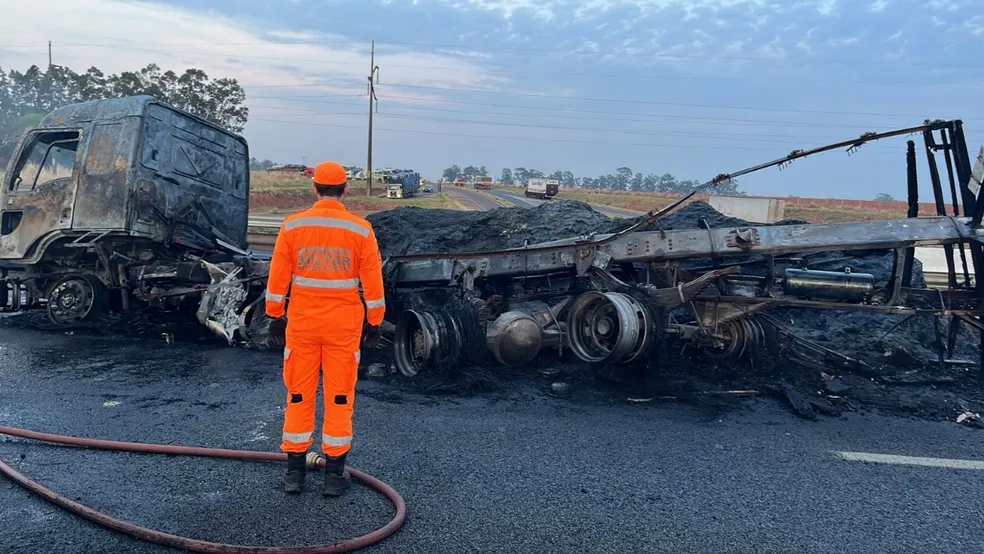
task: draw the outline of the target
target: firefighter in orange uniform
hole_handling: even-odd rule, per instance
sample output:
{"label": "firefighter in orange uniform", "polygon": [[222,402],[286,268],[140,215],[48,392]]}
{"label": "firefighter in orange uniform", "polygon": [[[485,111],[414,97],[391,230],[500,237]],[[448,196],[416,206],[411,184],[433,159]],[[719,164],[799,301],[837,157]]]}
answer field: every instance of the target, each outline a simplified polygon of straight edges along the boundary
{"label": "firefighter in orange uniform", "polygon": [[[273,318],[282,318],[288,303],[283,375],[288,394],[281,448],[288,455],[288,467],[283,479],[286,493],[302,492],[305,478],[305,454],[314,441],[316,399],[320,373],[324,373],[324,418],[320,444],[326,457],[324,495],[340,496],[352,481],[344,463],[351,446],[353,406],[361,346],[377,342],[385,308],[380,254],[372,226],[365,220],[347,211],[340,201],[347,190],[347,175],[342,165],[327,161],[316,167],[313,180],[319,198],[312,208],[287,216],[279,232],[271,261],[265,303],[266,314]],[[364,301],[359,291],[361,281]]]}

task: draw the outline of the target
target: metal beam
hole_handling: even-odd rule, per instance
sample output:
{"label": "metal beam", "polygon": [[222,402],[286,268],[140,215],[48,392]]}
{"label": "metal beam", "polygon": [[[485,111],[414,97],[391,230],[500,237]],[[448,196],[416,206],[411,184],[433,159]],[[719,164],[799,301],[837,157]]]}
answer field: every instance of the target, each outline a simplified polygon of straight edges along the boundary
{"label": "metal beam", "polygon": [[415,283],[441,282],[456,283],[467,271],[473,278],[533,275],[560,272],[582,273],[589,266],[605,268],[612,264],[757,254],[761,255],[846,250],[890,249],[951,244],[984,237],[984,232],[971,229],[969,218],[926,217],[897,220],[826,224],[789,225],[645,232],[636,232],[598,246],[598,242],[586,243],[575,240],[551,242],[555,250],[548,252],[525,252],[519,249],[483,256],[456,257],[446,254],[427,260],[395,261],[397,286]]}

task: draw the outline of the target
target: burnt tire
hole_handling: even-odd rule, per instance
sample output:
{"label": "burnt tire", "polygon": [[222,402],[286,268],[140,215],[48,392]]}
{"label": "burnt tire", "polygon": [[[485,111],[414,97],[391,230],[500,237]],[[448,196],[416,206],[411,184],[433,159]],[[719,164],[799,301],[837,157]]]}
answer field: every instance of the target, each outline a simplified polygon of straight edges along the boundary
{"label": "burnt tire", "polygon": [[86,275],[68,275],[55,282],[46,295],[47,301],[48,317],[55,324],[69,327],[83,324],[89,322],[105,312],[108,306],[108,297],[107,290],[103,283],[94,277]]}

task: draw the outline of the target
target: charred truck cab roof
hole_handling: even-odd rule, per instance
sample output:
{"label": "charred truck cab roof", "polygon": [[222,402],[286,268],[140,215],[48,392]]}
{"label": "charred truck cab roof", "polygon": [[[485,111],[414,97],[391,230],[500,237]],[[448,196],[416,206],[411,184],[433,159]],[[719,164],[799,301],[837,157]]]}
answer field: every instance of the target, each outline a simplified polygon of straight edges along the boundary
{"label": "charred truck cab roof", "polygon": [[26,131],[8,165],[0,196],[0,263],[29,264],[40,262],[49,245],[65,240],[87,245],[109,237],[129,237],[199,252],[213,251],[220,240],[239,248],[246,248],[249,188],[248,147],[244,138],[208,121],[147,96],[88,101],[63,107],[48,114],[37,127]]}

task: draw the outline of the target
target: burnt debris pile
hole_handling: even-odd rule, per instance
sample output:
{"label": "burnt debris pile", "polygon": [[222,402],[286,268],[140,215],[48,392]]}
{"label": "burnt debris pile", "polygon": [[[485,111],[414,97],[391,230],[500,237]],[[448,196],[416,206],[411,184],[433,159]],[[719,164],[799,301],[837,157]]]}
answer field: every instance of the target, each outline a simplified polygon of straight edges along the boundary
{"label": "burnt debris pile", "polygon": [[367,219],[373,226],[383,256],[396,256],[408,254],[482,251],[521,247],[525,244],[561,239],[587,234],[608,232],[613,220],[583,202],[573,201],[547,202],[532,209],[504,208],[483,212],[402,207],[369,215]]}

